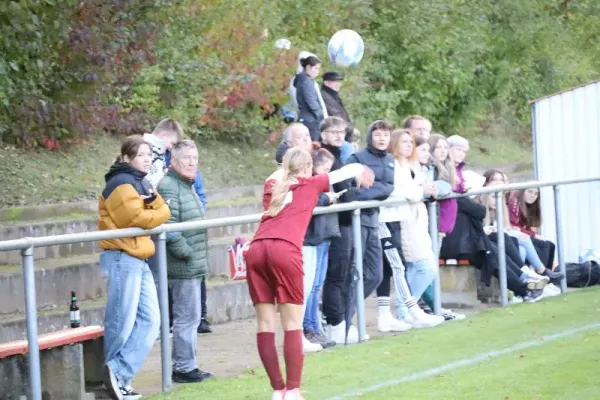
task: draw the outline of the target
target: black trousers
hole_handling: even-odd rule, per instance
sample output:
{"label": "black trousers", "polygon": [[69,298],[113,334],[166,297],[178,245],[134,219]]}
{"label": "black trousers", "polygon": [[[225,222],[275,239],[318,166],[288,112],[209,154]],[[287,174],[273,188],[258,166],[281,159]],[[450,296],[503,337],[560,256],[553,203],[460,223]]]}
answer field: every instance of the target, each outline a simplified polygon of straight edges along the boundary
{"label": "black trousers", "polygon": [[349,289],[347,283],[348,278],[351,267],[351,263],[353,252],[353,235],[351,226],[340,226],[341,237],[332,239],[330,246],[328,258],[328,267],[323,287],[323,313],[328,325],[338,325],[345,319],[346,311],[346,306]]}
{"label": "black trousers", "polygon": [[[383,277],[383,257],[381,243],[379,236],[378,227],[361,226],[361,232],[363,267],[363,277],[364,299],[368,298],[378,287],[382,281]],[[347,328],[357,310],[356,285],[358,278],[354,259],[352,259],[351,266],[348,276],[348,281],[349,292],[347,298],[346,314]]]}
{"label": "black trousers", "polygon": [[531,239],[534,246],[542,263],[546,266],[546,268],[551,270],[553,267],[555,255],[556,246],[553,242],[539,239],[532,237]]}

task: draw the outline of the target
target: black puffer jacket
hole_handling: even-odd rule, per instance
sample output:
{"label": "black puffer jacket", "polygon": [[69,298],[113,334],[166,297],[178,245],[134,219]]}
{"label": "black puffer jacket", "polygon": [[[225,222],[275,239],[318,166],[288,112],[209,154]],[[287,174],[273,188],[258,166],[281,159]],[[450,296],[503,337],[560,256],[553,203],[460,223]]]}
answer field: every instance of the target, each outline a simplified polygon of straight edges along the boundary
{"label": "black puffer jacket", "polygon": [[442,247],[440,253],[441,258],[457,259],[462,256],[488,250],[489,246],[487,242],[487,237],[484,232],[483,227],[483,220],[486,214],[485,206],[472,200],[471,198],[458,198],[458,211],[455,225],[453,231],[447,234],[442,243]]}
{"label": "black puffer jacket", "polygon": [[[341,236],[339,226],[338,216],[334,213],[329,214],[313,215],[307,230],[304,241],[304,246],[316,246],[327,240],[330,240]],[[324,193],[320,193],[317,206],[329,206],[329,197]]]}
{"label": "black puffer jacket", "polygon": [[[394,189],[394,157],[385,150],[379,150],[374,147],[372,143],[373,122],[369,127],[367,131],[367,148],[351,155],[346,164],[359,163],[368,167],[373,170],[375,177],[375,181],[372,187],[368,188],[353,189],[355,192],[355,199],[359,201],[378,200],[384,200],[388,198]],[[371,208],[361,210],[361,223],[366,226],[376,226],[377,222],[376,216],[380,213],[378,208]]]}

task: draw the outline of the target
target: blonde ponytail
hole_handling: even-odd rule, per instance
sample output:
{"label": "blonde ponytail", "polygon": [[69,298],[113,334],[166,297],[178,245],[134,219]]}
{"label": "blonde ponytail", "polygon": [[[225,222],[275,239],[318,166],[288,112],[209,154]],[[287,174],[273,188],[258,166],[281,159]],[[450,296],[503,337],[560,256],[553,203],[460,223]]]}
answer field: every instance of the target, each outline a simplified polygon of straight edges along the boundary
{"label": "blonde ponytail", "polygon": [[273,184],[270,205],[263,215],[274,217],[278,215],[285,205],[285,200],[293,184],[297,183],[297,178],[300,173],[307,169],[312,170],[312,157],[307,151],[297,147],[288,150],[283,158],[283,176]]}

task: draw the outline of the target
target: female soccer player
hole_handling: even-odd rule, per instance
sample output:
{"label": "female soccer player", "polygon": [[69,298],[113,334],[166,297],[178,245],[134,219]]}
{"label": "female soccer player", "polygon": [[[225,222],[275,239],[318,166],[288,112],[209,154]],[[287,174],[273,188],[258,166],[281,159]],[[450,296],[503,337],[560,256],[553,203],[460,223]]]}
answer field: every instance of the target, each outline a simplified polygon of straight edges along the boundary
{"label": "female soccer player", "polygon": [[[312,176],[312,157],[307,151],[299,148],[291,148],[284,156],[281,178],[273,181],[272,191],[266,190],[264,202],[268,207],[246,255],[247,277],[250,295],[254,304],[257,316],[257,344],[260,357],[269,377],[273,391],[272,400],[303,400],[299,390],[304,358],[302,343],[303,332],[302,327],[304,293],[303,288],[303,273],[302,244],[313,210],[317,203],[319,193],[329,191],[332,184],[356,177],[358,185],[369,187],[373,184],[374,178],[373,172],[363,165],[351,164],[330,173]],[[284,333],[284,356],[286,367],[286,382],[284,382],[279,365],[278,354],[275,343],[276,300],[279,306]]]}

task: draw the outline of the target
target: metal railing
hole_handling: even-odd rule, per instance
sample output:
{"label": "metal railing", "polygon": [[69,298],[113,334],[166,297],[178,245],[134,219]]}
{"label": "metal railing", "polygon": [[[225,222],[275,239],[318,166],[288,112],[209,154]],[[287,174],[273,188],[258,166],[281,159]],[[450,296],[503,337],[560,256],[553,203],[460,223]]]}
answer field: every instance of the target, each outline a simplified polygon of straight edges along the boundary
{"label": "metal railing", "polygon": [[[34,268],[34,248],[66,244],[80,243],[147,235],[159,235],[158,245],[156,250],[158,258],[158,290],[161,324],[162,391],[166,392],[171,390],[171,359],[169,333],[166,249],[166,233],[231,226],[242,224],[260,222],[261,214],[241,216],[172,224],[166,224],[151,230],[135,228],[41,237],[31,237],[0,242],[0,251],[21,250],[24,279],[29,369],[29,385],[31,389],[31,400],[42,400],[39,350],[37,324],[36,294]],[[486,187],[461,194],[454,193],[442,199],[447,199],[494,193],[496,197],[496,219],[498,232],[503,232],[503,211],[504,193],[508,191],[552,186],[554,190],[554,204],[556,217],[557,253],[560,270],[565,276],[561,281],[561,291],[566,292],[566,276],[565,271],[561,212],[559,191],[560,186],[600,181],[599,177],[552,181],[535,181]],[[354,240],[354,259],[359,278],[356,285],[359,340],[365,341],[365,325],[360,216],[360,209],[408,203],[402,199],[393,200],[356,202],[315,208],[314,215],[347,211],[353,211],[352,223]],[[498,234],[498,253],[501,306],[506,306],[508,302],[504,235]],[[429,231],[431,236],[435,258],[438,259],[438,234],[436,212],[437,202],[428,202],[428,208],[430,219]],[[441,293],[439,272],[434,286],[435,298],[434,311],[439,315],[441,307]]]}

